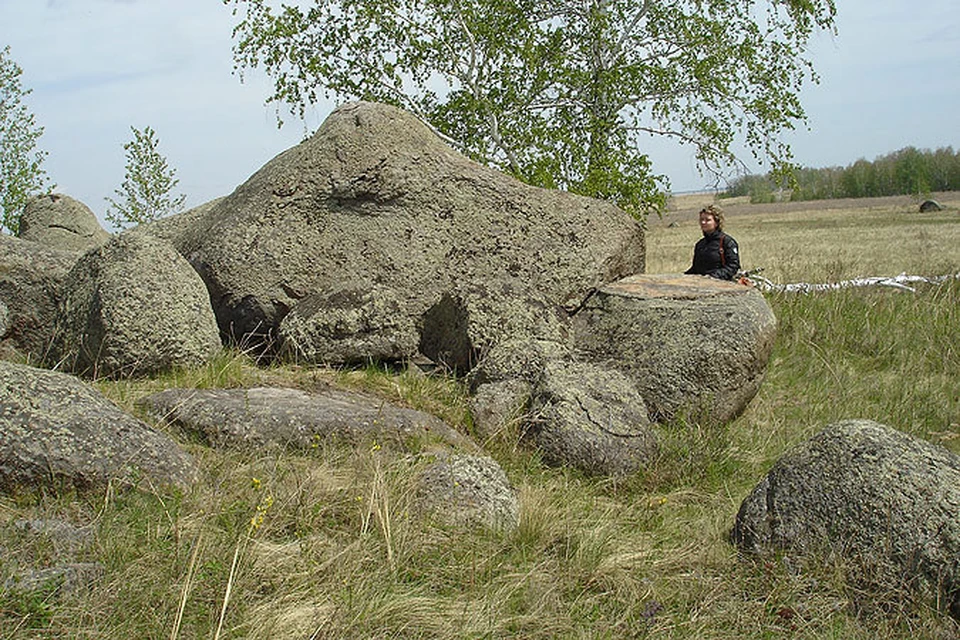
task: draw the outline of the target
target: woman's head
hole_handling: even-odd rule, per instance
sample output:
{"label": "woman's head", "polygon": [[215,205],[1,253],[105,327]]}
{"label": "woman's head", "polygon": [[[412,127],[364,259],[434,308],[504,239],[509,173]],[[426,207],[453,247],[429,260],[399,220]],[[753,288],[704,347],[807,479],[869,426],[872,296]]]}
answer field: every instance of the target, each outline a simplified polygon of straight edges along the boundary
{"label": "woman's head", "polygon": [[705,233],[711,233],[714,231],[721,231],[723,226],[724,216],[722,209],[718,206],[714,205],[710,205],[703,208],[699,213],[699,219],[701,230]]}

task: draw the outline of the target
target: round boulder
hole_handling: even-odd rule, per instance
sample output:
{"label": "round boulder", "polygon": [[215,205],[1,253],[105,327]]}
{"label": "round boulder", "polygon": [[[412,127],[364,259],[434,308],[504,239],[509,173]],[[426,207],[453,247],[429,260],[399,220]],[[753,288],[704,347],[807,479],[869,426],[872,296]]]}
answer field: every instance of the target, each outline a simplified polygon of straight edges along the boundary
{"label": "round boulder", "polygon": [[895,591],[906,585],[943,604],[957,619],[960,614],[960,457],[943,448],[868,420],[850,420],[832,424],[782,457],[742,503],[730,538],[742,551],[753,554],[784,553],[789,555],[828,554],[840,559],[868,584]]}
{"label": "round boulder", "polygon": [[439,453],[430,455],[434,460],[419,474],[416,495],[416,506],[419,511],[451,524],[468,526],[477,525],[495,529],[513,529],[519,524],[519,503],[516,495],[501,467],[490,457],[464,454]]}
{"label": "round boulder", "polygon": [[217,353],[221,345],[208,294],[201,280],[183,257],[167,242],[145,234],[129,231],[114,237],[103,246],[87,253],[77,262],[68,275],[58,313],[58,328],[48,361],[69,371],[94,376],[150,375],[177,367],[200,365]]}
{"label": "round boulder", "polygon": [[573,318],[575,350],[581,358],[621,371],[636,384],[654,421],[667,421],[682,412],[705,421],[726,422],[739,415],[759,389],[775,339],[776,318],[760,292],[747,286],[702,276],[686,275],[635,275],[601,287],[583,305]]}
{"label": "round boulder", "polygon": [[644,402],[633,383],[618,371],[604,369],[594,364],[560,360],[547,362],[541,378],[532,389],[525,436],[541,451],[544,461],[554,466],[570,466],[590,475],[621,476],[636,472],[647,466],[657,452],[657,439],[650,427]]}
{"label": "round boulder", "polygon": [[32,197],[27,202],[20,220],[18,234],[21,239],[33,241],[53,249],[83,252],[101,245],[112,236],[100,224],[93,212],[84,203],[62,194],[47,194]]}

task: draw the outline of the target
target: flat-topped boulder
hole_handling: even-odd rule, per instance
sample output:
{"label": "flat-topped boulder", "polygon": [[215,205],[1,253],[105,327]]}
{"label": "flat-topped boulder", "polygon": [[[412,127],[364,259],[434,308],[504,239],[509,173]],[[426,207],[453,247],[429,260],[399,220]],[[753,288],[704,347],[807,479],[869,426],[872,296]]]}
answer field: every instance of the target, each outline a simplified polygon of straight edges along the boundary
{"label": "flat-topped boulder", "polygon": [[308,449],[333,441],[351,445],[368,442],[394,446],[403,450],[417,450],[432,444],[464,451],[479,451],[475,443],[436,417],[426,413],[403,407],[364,394],[329,388],[309,392],[293,388],[257,387],[246,389],[200,389],[182,388],[168,389],[141,399],[138,404],[154,418],[171,424],[211,446],[244,449],[274,446]]}
{"label": "flat-topped boulder", "polygon": [[759,389],[773,345],[776,331],[776,317],[760,292],[747,286],[702,276],[671,274],[635,275],[601,286],[584,303],[573,318],[574,348],[579,357],[620,370],[636,384],[654,421],[667,421],[681,413],[702,419],[725,423],[740,414]]}

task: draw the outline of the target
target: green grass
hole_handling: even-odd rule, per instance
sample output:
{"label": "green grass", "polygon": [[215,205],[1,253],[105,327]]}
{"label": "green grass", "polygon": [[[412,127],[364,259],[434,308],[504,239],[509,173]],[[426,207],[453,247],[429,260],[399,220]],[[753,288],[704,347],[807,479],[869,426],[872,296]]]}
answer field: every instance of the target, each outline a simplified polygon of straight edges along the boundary
{"label": "green grass", "polygon": [[[957,623],[899,593],[860,593],[838,563],[740,559],[726,538],[741,500],[783,452],[832,421],[854,417],[876,420],[960,452],[960,281],[907,292],[888,289],[849,290],[813,295],[778,294],[767,297],[778,318],[778,337],[763,386],[745,413],[731,424],[711,429],[679,420],[662,428],[663,453],[650,470],[619,481],[587,478],[571,470],[544,468],[535,453],[521,447],[517,431],[506,428],[488,446],[520,493],[521,525],[510,533],[454,528],[420,520],[410,512],[416,459],[372,448],[354,451],[322,447],[310,452],[224,452],[185,443],[207,472],[203,482],[184,495],[110,491],[88,494],[0,497],[0,579],[5,579],[19,562],[55,563],[57,550],[51,539],[27,537],[4,525],[18,518],[61,517],[96,530],[96,541],[78,552],[76,559],[103,563],[104,577],[87,591],[53,599],[47,594],[0,597],[0,638],[737,638],[950,638],[960,633]],[[258,368],[241,354],[229,353],[209,366],[153,380],[102,381],[99,388],[131,411],[136,398],[167,386],[343,385],[438,414],[462,431],[471,429],[465,392],[456,381],[372,368],[341,372],[301,367]],[[876,269],[858,272],[862,260],[889,274],[902,271],[902,252],[925,274],[960,270],[960,243],[936,254],[922,249],[932,236],[950,236],[960,227],[946,217],[924,237],[911,232],[894,257],[885,250],[851,260],[847,247],[875,230],[878,218],[866,214],[838,223],[817,212],[806,220],[821,220],[825,246],[813,253],[829,263],[793,264],[779,279],[792,281],[823,276],[879,275]],[[692,241],[665,253],[667,229],[651,231],[652,263],[686,263]],[[767,256],[763,233],[737,235],[746,251]],[[737,218],[742,230],[771,227],[768,222]],[[776,246],[784,240],[772,233],[766,240]]]}

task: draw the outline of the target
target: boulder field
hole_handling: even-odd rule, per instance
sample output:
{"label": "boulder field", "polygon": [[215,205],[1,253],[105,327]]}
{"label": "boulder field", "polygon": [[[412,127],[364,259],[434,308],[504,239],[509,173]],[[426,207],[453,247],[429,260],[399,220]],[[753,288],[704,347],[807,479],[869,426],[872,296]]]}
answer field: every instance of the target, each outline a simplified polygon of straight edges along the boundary
{"label": "boulder field", "polygon": [[[90,231],[89,210],[63,195],[35,199],[21,239],[3,238],[0,277],[4,344],[36,363],[90,378],[152,375],[209,361],[225,342],[265,357],[309,366],[430,361],[434,368],[464,377],[472,394],[476,434],[483,439],[512,421],[549,464],[572,466],[592,475],[625,475],[647,467],[658,451],[656,424],[681,414],[701,420],[730,421],[743,410],[760,386],[775,333],[775,318],[761,295],[751,288],[698,276],[644,276],[644,232],[639,222],[609,202],[527,185],[458,154],[410,114],[390,106],[360,102],[338,107],[311,138],[275,157],[229,195],[183,213],[110,236]],[[297,437],[281,431],[245,434],[262,442]],[[258,392],[264,403],[289,404],[292,396]],[[73,229],[68,244],[58,230]]]}

